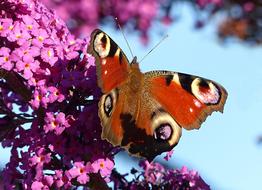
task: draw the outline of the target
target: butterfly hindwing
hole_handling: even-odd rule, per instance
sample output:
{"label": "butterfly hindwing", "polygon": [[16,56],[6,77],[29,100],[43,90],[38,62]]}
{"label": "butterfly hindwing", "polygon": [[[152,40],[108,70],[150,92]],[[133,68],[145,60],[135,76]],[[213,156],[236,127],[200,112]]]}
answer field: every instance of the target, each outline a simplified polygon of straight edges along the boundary
{"label": "butterfly hindwing", "polygon": [[149,160],[153,160],[155,157],[163,152],[170,151],[178,143],[182,133],[182,129],[175,120],[163,107],[158,101],[151,96],[148,96],[147,87],[143,86],[142,92],[140,98],[140,104],[139,108],[135,117],[131,118],[131,116],[125,115],[127,121],[132,121],[128,127],[127,122],[125,122],[127,126],[124,125],[123,124],[124,132],[124,137],[122,143],[126,138],[126,142],[122,145],[129,143],[127,148],[130,153],[143,157],[145,157]]}
{"label": "butterfly hindwing", "polygon": [[101,135],[102,139],[105,139],[115,146],[117,146],[121,145],[121,143],[123,135],[123,129],[121,125],[120,115],[124,112],[126,100],[126,96],[123,96],[123,94],[119,95],[120,91],[117,87],[110,92],[106,94],[105,94],[100,98],[99,105],[99,114],[98,112],[101,121],[102,129],[102,133]]}
{"label": "butterfly hindwing", "polygon": [[[148,158],[146,159],[151,160],[156,156],[166,151],[170,151],[178,142],[182,133],[182,129],[175,120],[162,106],[157,100],[150,96],[147,96],[147,90],[146,86],[141,85],[140,90],[134,92],[132,97],[127,93],[130,89],[130,85],[127,83],[119,88],[114,89],[109,93],[103,95],[100,100],[99,105],[99,114],[103,128],[101,138],[109,141],[115,146],[120,146],[126,149],[130,154]],[[140,84],[144,84],[142,80]]]}
{"label": "butterfly hindwing", "polygon": [[214,111],[218,111],[223,112],[224,105],[227,97],[227,93],[225,89],[220,85],[210,80],[195,76],[191,75],[167,71],[154,71],[145,73],[146,83],[148,83],[150,94],[153,97],[169,112],[181,127],[188,129],[198,129],[203,121],[205,121],[206,117]]}
{"label": "butterfly hindwing", "polygon": [[96,60],[98,83],[103,93],[106,93],[110,91],[127,79],[129,67],[129,63],[127,58],[123,52],[117,45],[107,34],[100,30],[97,29],[92,32],[91,37],[89,48],[89,52],[94,56]]}

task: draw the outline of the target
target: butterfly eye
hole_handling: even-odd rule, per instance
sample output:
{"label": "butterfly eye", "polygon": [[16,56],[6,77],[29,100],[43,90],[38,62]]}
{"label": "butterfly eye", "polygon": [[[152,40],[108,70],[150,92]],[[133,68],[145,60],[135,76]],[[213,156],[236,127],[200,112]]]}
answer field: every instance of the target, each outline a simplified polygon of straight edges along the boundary
{"label": "butterfly eye", "polygon": [[113,107],[113,100],[111,94],[110,94],[105,97],[104,106],[104,110],[105,114],[109,117],[111,115]]}
{"label": "butterfly eye", "polygon": [[156,140],[165,141],[170,139],[172,135],[173,131],[171,126],[169,125],[171,124],[166,123],[165,124],[161,124],[158,128],[155,129],[154,133],[154,137]]}

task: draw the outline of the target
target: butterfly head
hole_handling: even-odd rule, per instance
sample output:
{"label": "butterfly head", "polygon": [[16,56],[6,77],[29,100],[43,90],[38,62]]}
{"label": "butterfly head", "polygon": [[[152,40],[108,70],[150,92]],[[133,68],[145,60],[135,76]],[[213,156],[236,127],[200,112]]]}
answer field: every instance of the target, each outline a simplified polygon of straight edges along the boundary
{"label": "butterfly head", "polygon": [[130,65],[137,64],[138,64],[137,60],[137,56],[135,56],[130,64]]}
{"label": "butterfly head", "polygon": [[140,78],[138,77],[139,73],[142,73],[140,71],[139,64],[137,60],[137,57],[135,56],[130,64],[130,72],[134,74],[135,73],[137,73],[138,75],[135,76],[137,77]]}

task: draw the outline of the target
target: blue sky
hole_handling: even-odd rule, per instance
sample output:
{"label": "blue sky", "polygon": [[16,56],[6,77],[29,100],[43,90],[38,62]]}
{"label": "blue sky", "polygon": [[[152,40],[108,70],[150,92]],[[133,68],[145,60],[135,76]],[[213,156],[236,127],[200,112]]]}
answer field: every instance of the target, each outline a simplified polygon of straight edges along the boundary
{"label": "blue sky", "polygon": [[[208,184],[215,189],[224,190],[237,190],[258,189],[261,185],[262,167],[261,163],[262,159],[262,147],[257,144],[257,138],[262,132],[261,120],[262,94],[262,47],[252,47],[239,43],[221,44],[216,37],[214,32],[215,30],[214,26],[209,26],[205,30],[197,31],[193,30],[193,22],[191,10],[187,8],[183,8],[181,12],[181,17],[179,21],[167,30],[169,37],[140,64],[142,71],[159,70],[168,70],[182,72],[196,75],[211,79],[220,83],[227,89],[229,95],[225,107],[223,114],[216,112],[204,122],[200,130],[190,131],[184,130],[182,137],[178,145],[175,149],[171,162],[175,164],[185,165],[192,169],[197,170]],[[146,48],[140,44],[137,36],[133,35],[127,35],[130,45],[135,55],[137,55],[139,60],[161,39],[161,35],[157,34],[159,30],[157,26],[152,31],[152,42]],[[129,57],[131,57],[124,40],[120,33],[117,33],[107,27],[103,28],[121,47]],[[126,163],[118,163],[120,167],[126,166]]]}
{"label": "blue sky", "polygon": [[[256,48],[237,43],[233,43],[226,45],[220,44],[214,33],[214,29],[210,26],[203,30],[198,32],[193,29],[193,24],[192,15],[187,7],[180,10],[181,16],[180,20],[169,28],[167,28],[168,38],[143,61],[140,66],[142,71],[159,70],[169,70],[192,74],[211,79],[220,83],[227,89],[229,95],[223,114],[217,113],[213,113],[202,126],[200,130],[190,131],[185,130],[172,158],[171,162],[175,164],[185,165],[192,169],[197,170],[208,184],[215,189],[224,190],[236,190],[257,189],[262,185],[260,184],[262,171],[262,148],[256,142],[257,137],[262,133],[261,118],[262,96],[262,47]],[[157,34],[159,30],[157,26],[154,26],[151,33],[152,42],[146,47],[141,45],[137,36],[132,34],[127,34],[128,40],[135,55],[137,55],[139,61],[149,50],[149,49],[161,39],[161,35]],[[126,53],[128,57],[131,57],[121,33],[116,32],[108,27],[102,27],[121,47]],[[6,150],[0,149],[0,164],[2,165],[7,162],[9,154]],[[119,168],[127,164],[120,161]]]}

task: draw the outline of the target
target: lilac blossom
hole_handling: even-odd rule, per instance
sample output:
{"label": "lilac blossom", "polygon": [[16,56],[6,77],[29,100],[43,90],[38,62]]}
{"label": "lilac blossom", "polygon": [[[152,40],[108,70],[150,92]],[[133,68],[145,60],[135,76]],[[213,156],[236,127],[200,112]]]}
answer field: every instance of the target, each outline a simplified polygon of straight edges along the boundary
{"label": "lilac blossom", "polygon": [[203,180],[196,171],[192,170],[188,170],[185,166],[180,169],[168,169],[164,168],[161,164],[152,162],[150,163],[147,161],[143,161],[139,164],[145,171],[139,171],[135,169],[132,169],[131,173],[133,176],[133,180],[127,180],[126,175],[122,175],[113,169],[112,178],[115,183],[114,189],[130,189],[134,190],[141,189],[162,189],[160,190],[169,189],[175,189],[206,190],[210,190],[210,188]]}
{"label": "lilac blossom", "polygon": [[109,0],[102,3],[97,0],[80,0],[76,3],[72,0],[57,1],[51,0],[41,0],[49,7],[51,7],[56,10],[59,16],[66,20],[68,25],[73,33],[77,35],[80,35],[88,33],[94,28],[98,26],[99,22],[108,21],[108,18],[112,20],[117,17],[120,24],[128,26],[130,24],[136,24],[133,26],[133,30],[139,30],[142,42],[147,43],[148,41],[148,33],[151,26],[154,20],[157,20],[159,16],[162,24],[162,18],[167,18],[171,16],[167,14],[158,14],[160,8],[164,9],[164,2],[162,6],[161,1],[157,0],[143,0],[145,1],[137,0],[116,0]]}
{"label": "lilac blossom", "polygon": [[65,117],[65,114],[63,113],[58,113],[56,116],[54,113],[48,112],[46,113],[45,124],[43,127],[43,128],[45,132],[46,133],[53,130],[56,135],[60,135],[65,129],[66,128],[71,126],[69,124]]}
{"label": "lilac blossom", "polygon": [[89,179],[89,174],[93,172],[93,168],[92,167],[90,162],[89,164],[89,162],[84,165],[83,162],[75,162],[74,164],[74,168],[70,169],[68,172],[68,173],[71,179],[72,178],[77,178],[77,181],[81,184],[87,184],[85,183],[89,182],[90,178]]}
{"label": "lilac blossom", "polygon": [[5,47],[1,47],[0,50],[0,64],[2,68],[8,71],[10,71],[13,67],[13,63],[11,61],[10,49]]}
{"label": "lilac blossom", "polygon": [[[11,156],[3,171],[4,188],[11,189],[23,187],[23,189],[74,189],[80,186],[92,189],[110,189],[107,183],[113,182],[117,188],[121,184],[126,175],[116,175],[114,167],[114,156],[120,149],[101,139],[101,127],[97,112],[97,104],[101,94],[100,90],[96,82],[95,61],[94,57],[87,53],[90,37],[86,32],[87,38],[77,39],[71,34],[63,21],[58,16],[36,0],[2,0],[0,4],[0,75],[4,80],[0,80],[0,104],[1,112],[0,125],[1,143],[4,148],[11,148]],[[183,186],[180,180],[190,182],[191,187],[198,187],[200,179],[197,173],[184,171],[166,170],[161,164],[144,162],[142,176],[145,176],[140,184],[140,178],[129,182],[130,190],[140,186],[146,182],[151,185],[170,184],[179,180],[178,187]],[[139,27],[150,27],[150,18],[155,16],[158,5],[154,2],[145,1],[139,13],[131,6],[138,2],[134,1],[127,8],[130,14],[141,17]],[[96,1],[89,2],[81,1],[82,8],[89,9],[84,13],[94,12],[93,5]],[[90,22],[96,23],[97,15],[89,15]],[[18,106],[21,112],[15,111]],[[127,19],[129,15],[120,19]],[[117,8],[121,9],[120,3]]]}
{"label": "lilac blossom", "polygon": [[173,156],[174,149],[170,150],[172,151],[167,152],[165,156],[164,157],[164,158],[167,162],[170,158],[171,160],[172,154]]}
{"label": "lilac blossom", "polygon": [[109,178],[112,171],[114,167],[114,163],[109,159],[108,158],[104,159],[100,159],[96,160],[93,164],[92,162],[92,166],[93,168],[95,173],[98,173],[98,171],[101,175],[107,182],[110,181]]}

